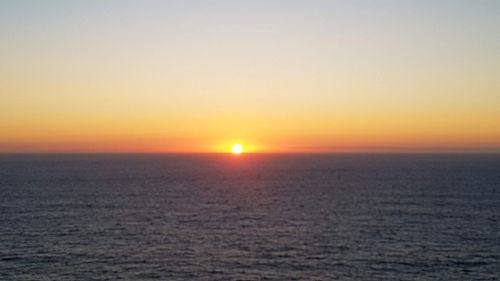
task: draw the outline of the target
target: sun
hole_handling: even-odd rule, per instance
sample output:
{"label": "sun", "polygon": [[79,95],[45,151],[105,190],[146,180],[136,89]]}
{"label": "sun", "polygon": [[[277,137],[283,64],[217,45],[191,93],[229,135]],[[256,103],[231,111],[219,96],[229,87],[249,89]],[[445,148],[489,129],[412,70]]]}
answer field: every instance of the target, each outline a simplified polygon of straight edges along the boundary
{"label": "sun", "polygon": [[234,144],[233,144],[231,149],[233,154],[241,154],[243,150],[243,146],[241,144],[237,143],[236,143]]}

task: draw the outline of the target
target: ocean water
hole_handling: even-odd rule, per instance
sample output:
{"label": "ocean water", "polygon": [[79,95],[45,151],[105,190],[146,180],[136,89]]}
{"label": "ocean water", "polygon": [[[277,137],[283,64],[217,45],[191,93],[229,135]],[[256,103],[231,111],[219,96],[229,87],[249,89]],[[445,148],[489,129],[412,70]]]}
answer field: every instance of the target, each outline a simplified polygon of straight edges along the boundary
{"label": "ocean water", "polygon": [[215,155],[0,155],[0,280],[500,280],[500,155],[361,155]]}

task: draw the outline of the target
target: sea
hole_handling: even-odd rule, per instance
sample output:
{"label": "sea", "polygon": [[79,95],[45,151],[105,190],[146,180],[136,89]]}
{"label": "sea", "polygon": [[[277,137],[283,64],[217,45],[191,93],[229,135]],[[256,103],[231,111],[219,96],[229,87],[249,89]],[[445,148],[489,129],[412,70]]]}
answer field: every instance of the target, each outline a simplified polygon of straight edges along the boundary
{"label": "sea", "polygon": [[143,154],[0,154],[0,280],[500,280],[500,154]]}

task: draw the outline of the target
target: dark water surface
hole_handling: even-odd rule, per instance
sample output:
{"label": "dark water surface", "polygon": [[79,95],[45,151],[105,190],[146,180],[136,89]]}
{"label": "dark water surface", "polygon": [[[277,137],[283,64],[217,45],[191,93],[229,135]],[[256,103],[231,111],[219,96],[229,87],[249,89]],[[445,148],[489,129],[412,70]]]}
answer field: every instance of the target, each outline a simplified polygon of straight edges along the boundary
{"label": "dark water surface", "polygon": [[245,155],[239,156],[223,155],[4,155],[0,157],[0,280],[335,280],[500,280],[500,155]]}

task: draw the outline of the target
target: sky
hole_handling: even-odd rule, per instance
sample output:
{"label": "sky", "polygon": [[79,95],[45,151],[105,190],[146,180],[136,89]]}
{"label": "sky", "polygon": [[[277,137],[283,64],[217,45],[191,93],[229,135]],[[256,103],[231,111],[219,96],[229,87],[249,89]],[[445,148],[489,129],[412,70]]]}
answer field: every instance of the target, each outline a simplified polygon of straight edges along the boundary
{"label": "sky", "polygon": [[227,152],[233,143],[241,143],[248,152],[455,151],[499,152],[500,147],[500,0],[426,0],[272,1],[191,0],[175,1],[48,1],[0,0],[0,153],[25,152]]}

